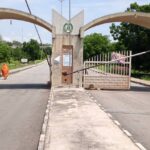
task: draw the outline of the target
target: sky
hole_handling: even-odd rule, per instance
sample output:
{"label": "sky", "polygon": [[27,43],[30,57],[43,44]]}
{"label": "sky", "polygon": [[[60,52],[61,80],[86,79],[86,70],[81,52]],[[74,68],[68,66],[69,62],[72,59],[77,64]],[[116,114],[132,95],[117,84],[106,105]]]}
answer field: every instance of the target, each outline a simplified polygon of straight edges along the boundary
{"label": "sky", "polygon": [[[84,10],[84,24],[86,24],[91,21],[100,17],[111,14],[120,12],[124,12],[130,5],[132,3],[136,2],[140,5],[146,4],[150,4],[150,0],[71,0],[71,17],[75,16],[77,14],[81,11]],[[39,40],[33,24],[31,23],[26,22],[22,21],[12,20],[12,24],[11,25],[10,20],[0,20],[0,35],[2,36],[3,40],[10,41],[16,40],[21,42],[28,41],[32,38],[33,39]],[[32,14],[37,16],[43,19],[51,24],[52,13],[52,9],[54,9],[58,12],[61,13],[61,5],[60,0],[28,0],[32,13]],[[0,8],[10,8],[28,12],[28,10],[26,6],[25,0],[0,0]],[[111,24],[109,23],[110,24],[106,24],[95,27],[85,32],[85,35],[94,33],[95,32],[100,33],[104,35],[107,35],[112,41],[112,37],[111,37],[109,28]],[[43,43],[51,43],[51,33],[41,27],[37,26]],[[69,0],[63,0],[62,7],[63,16],[67,18],[68,20],[69,16]]]}

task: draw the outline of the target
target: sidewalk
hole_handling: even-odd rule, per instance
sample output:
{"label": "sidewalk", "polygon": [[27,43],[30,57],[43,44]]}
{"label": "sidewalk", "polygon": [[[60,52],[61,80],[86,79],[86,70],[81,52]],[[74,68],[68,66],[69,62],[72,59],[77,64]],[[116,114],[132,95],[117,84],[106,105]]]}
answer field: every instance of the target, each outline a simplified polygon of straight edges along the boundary
{"label": "sidewalk", "polygon": [[149,86],[150,86],[150,81],[140,79],[136,78],[133,78],[132,76],[131,81],[132,82],[137,83],[142,85]]}
{"label": "sidewalk", "polygon": [[102,111],[100,107],[89,97],[88,92],[81,88],[52,88],[51,93],[51,100],[48,124],[46,132],[45,141],[45,146],[44,150],[138,150],[137,146],[120,130],[118,126],[117,127],[104,111]]}
{"label": "sidewalk", "polygon": [[42,64],[40,63],[44,63],[44,61],[36,64],[35,64],[22,67],[15,69],[10,70],[9,73],[12,74],[17,73],[21,71],[23,71],[29,69],[33,67],[37,67],[35,66]]}

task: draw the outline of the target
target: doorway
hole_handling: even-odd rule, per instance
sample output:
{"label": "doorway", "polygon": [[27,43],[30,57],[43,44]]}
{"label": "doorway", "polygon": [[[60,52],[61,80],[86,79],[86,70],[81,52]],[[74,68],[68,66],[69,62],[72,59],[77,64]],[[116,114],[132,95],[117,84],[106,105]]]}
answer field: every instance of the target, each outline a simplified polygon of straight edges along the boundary
{"label": "doorway", "polygon": [[[74,75],[70,74],[73,70],[73,58],[72,60],[73,56],[73,46],[71,45],[63,45],[62,48],[62,83],[65,84],[72,84],[73,76]],[[65,75],[65,74],[69,74],[70,75]]]}

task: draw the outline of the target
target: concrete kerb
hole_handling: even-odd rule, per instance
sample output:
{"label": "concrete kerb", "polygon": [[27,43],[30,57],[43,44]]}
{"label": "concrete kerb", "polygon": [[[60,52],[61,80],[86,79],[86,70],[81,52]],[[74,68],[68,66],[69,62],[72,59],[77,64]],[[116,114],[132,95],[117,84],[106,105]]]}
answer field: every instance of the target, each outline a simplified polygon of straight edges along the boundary
{"label": "concrete kerb", "polygon": [[150,86],[150,81],[143,80],[135,78],[132,77],[131,80],[131,82],[139,84],[146,86]]}
{"label": "concrete kerb", "polygon": [[38,65],[42,64],[44,62],[42,62],[37,64],[26,66],[21,68],[10,70],[10,74],[14,74],[19,72],[22,71],[35,67]]}
{"label": "concrete kerb", "polygon": [[51,105],[51,104],[53,97],[53,88],[51,88],[49,96],[47,105],[44,118],[42,129],[40,137],[38,146],[38,150],[44,150],[45,148],[45,144],[46,140],[45,142],[46,138],[47,128],[48,126],[49,116]]}

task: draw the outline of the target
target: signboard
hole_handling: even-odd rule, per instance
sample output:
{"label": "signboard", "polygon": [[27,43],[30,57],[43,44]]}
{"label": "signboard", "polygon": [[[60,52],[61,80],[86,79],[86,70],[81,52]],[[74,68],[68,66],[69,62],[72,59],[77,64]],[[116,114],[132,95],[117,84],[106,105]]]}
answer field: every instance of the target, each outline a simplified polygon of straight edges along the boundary
{"label": "signboard", "polygon": [[63,57],[63,66],[72,66],[72,55],[68,54],[64,54]]}
{"label": "signboard", "polygon": [[28,59],[24,58],[22,58],[21,61],[21,63],[27,63],[28,61]]}
{"label": "signboard", "polygon": [[71,45],[63,45],[62,50],[62,71],[61,69],[62,73],[62,83],[65,84],[72,84],[73,78],[73,76],[71,75],[66,76],[63,74],[67,74],[72,72],[73,68],[73,46]]}
{"label": "signboard", "polygon": [[60,64],[61,59],[60,56],[57,56],[54,60],[54,64]]}
{"label": "signboard", "polygon": [[69,33],[71,33],[73,30],[73,25],[70,23],[65,23],[63,28],[64,32]]}

